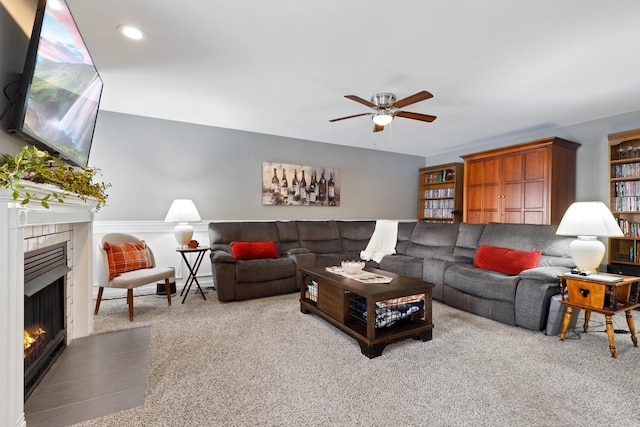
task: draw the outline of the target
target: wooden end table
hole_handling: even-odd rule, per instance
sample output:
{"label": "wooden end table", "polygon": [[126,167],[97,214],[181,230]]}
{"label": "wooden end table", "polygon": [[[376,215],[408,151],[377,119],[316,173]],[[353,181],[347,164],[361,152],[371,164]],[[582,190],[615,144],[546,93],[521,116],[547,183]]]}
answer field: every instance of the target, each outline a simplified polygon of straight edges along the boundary
{"label": "wooden end table", "polygon": [[638,347],[634,323],[631,311],[636,308],[640,307],[640,277],[627,276],[608,274],[599,274],[595,276],[615,277],[622,280],[615,282],[607,282],[584,276],[570,275],[560,275],[561,302],[566,308],[560,340],[564,342],[571,317],[573,308],[583,309],[585,313],[584,332],[587,334],[591,311],[605,315],[606,330],[611,356],[615,358],[617,353],[614,338],[614,331],[612,318],[616,313],[625,312],[628,327],[634,347]]}
{"label": "wooden end table", "polygon": [[[433,284],[425,281],[371,268],[365,268],[366,271],[393,278],[390,283],[365,283],[330,272],[323,267],[300,268],[304,279],[301,286],[300,309],[303,314],[314,313],[357,340],[363,354],[369,358],[380,356],[388,343],[410,337],[424,341],[432,340],[432,292]],[[424,309],[418,318],[405,323],[376,329],[376,303],[381,301],[424,293]],[[354,316],[353,307],[353,296],[366,299],[366,321]],[[309,281],[317,282],[317,291],[315,299],[309,297],[308,286]]]}
{"label": "wooden end table", "polygon": [[[189,275],[179,296],[184,296],[182,302],[184,303],[192,285],[195,282],[204,300],[206,300],[206,297],[197,279],[196,275],[206,252],[210,249],[206,246],[199,246],[195,248],[185,247],[187,248],[179,247],[175,250],[180,253],[189,271]],[[197,255],[195,261],[191,263],[186,255],[190,253],[196,253]]]}

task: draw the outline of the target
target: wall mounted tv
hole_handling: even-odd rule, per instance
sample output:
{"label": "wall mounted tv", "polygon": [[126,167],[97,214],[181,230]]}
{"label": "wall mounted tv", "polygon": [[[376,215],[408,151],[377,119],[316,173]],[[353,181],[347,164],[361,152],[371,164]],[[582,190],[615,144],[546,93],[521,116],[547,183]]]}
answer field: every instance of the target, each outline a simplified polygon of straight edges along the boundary
{"label": "wall mounted tv", "polygon": [[17,134],[40,148],[60,155],[69,163],[80,166],[87,166],[89,157],[103,84],[71,13],[64,0],[40,0],[38,6],[23,72],[12,110],[8,131]]}

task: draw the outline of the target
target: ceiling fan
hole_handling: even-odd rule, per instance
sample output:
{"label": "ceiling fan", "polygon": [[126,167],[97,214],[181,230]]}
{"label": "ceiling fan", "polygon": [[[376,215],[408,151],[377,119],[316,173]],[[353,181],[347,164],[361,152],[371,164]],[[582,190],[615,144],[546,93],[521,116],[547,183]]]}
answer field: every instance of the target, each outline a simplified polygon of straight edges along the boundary
{"label": "ceiling fan", "polygon": [[395,117],[400,117],[427,122],[431,122],[435,120],[436,116],[410,112],[400,110],[400,108],[434,97],[427,91],[422,91],[397,101],[395,94],[386,92],[377,93],[371,97],[371,102],[368,101],[355,95],[345,95],[346,98],[356,101],[373,109],[373,112],[358,114],[329,120],[329,122],[333,122],[356,117],[368,115],[372,116],[374,124],[373,132],[378,132],[383,130],[385,125],[389,124]]}

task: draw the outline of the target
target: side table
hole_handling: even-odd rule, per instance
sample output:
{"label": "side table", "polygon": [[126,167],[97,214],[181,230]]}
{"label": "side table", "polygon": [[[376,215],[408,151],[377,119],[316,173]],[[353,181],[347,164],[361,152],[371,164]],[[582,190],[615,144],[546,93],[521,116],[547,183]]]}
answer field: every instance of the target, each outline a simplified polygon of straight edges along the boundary
{"label": "side table", "polygon": [[605,278],[610,277],[621,279],[616,282],[611,282],[600,280],[596,277],[571,275],[560,275],[561,302],[566,308],[560,340],[564,341],[571,318],[571,314],[574,308],[585,310],[585,321],[583,329],[587,334],[591,312],[599,313],[604,315],[611,356],[615,358],[616,354],[612,316],[620,312],[625,312],[628,327],[634,347],[638,346],[633,318],[631,311],[636,308],[640,307],[640,277],[627,276],[608,274],[595,275]]}
{"label": "side table", "polygon": [[[205,254],[210,248],[206,246],[199,246],[195,248],[186,247],[186,248],[179,247],[175,250],[180,253],[189,270],[189,275],[179,296],[184,296],[182,302],[184,303],[193,283],[195,282],[204,300],[206,300],[206,297],[196,277],[197,273]],[[196,253],[197,255],[194,262],[190,264],[187,254],[191,253]]]}

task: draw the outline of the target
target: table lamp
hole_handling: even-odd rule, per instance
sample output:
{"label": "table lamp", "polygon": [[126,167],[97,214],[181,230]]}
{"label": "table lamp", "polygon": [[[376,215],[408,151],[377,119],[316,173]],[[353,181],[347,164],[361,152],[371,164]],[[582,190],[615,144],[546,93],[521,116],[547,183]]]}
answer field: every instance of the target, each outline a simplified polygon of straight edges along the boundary
{"label": "table lamp", "polygon": [[193,236],[193,227],[188,223],[201,221],[201,218],[195,205],[191,199],[175,199],[171,205],[164,221],[169,222],[178,223],[174,229],[174,234],[180,247],[187,247]]}
{"label": "table lamp", "polygon": [[570,252],[576,266],[581,273],[596,273],[605,253],[605,245],[596,237],[614,237],[624,235],[612,214],[604,203],[596,201],[597,202],[574,202],[566,211],[556,231],[556,235],[573,236],[578,238],[570,243]]}

